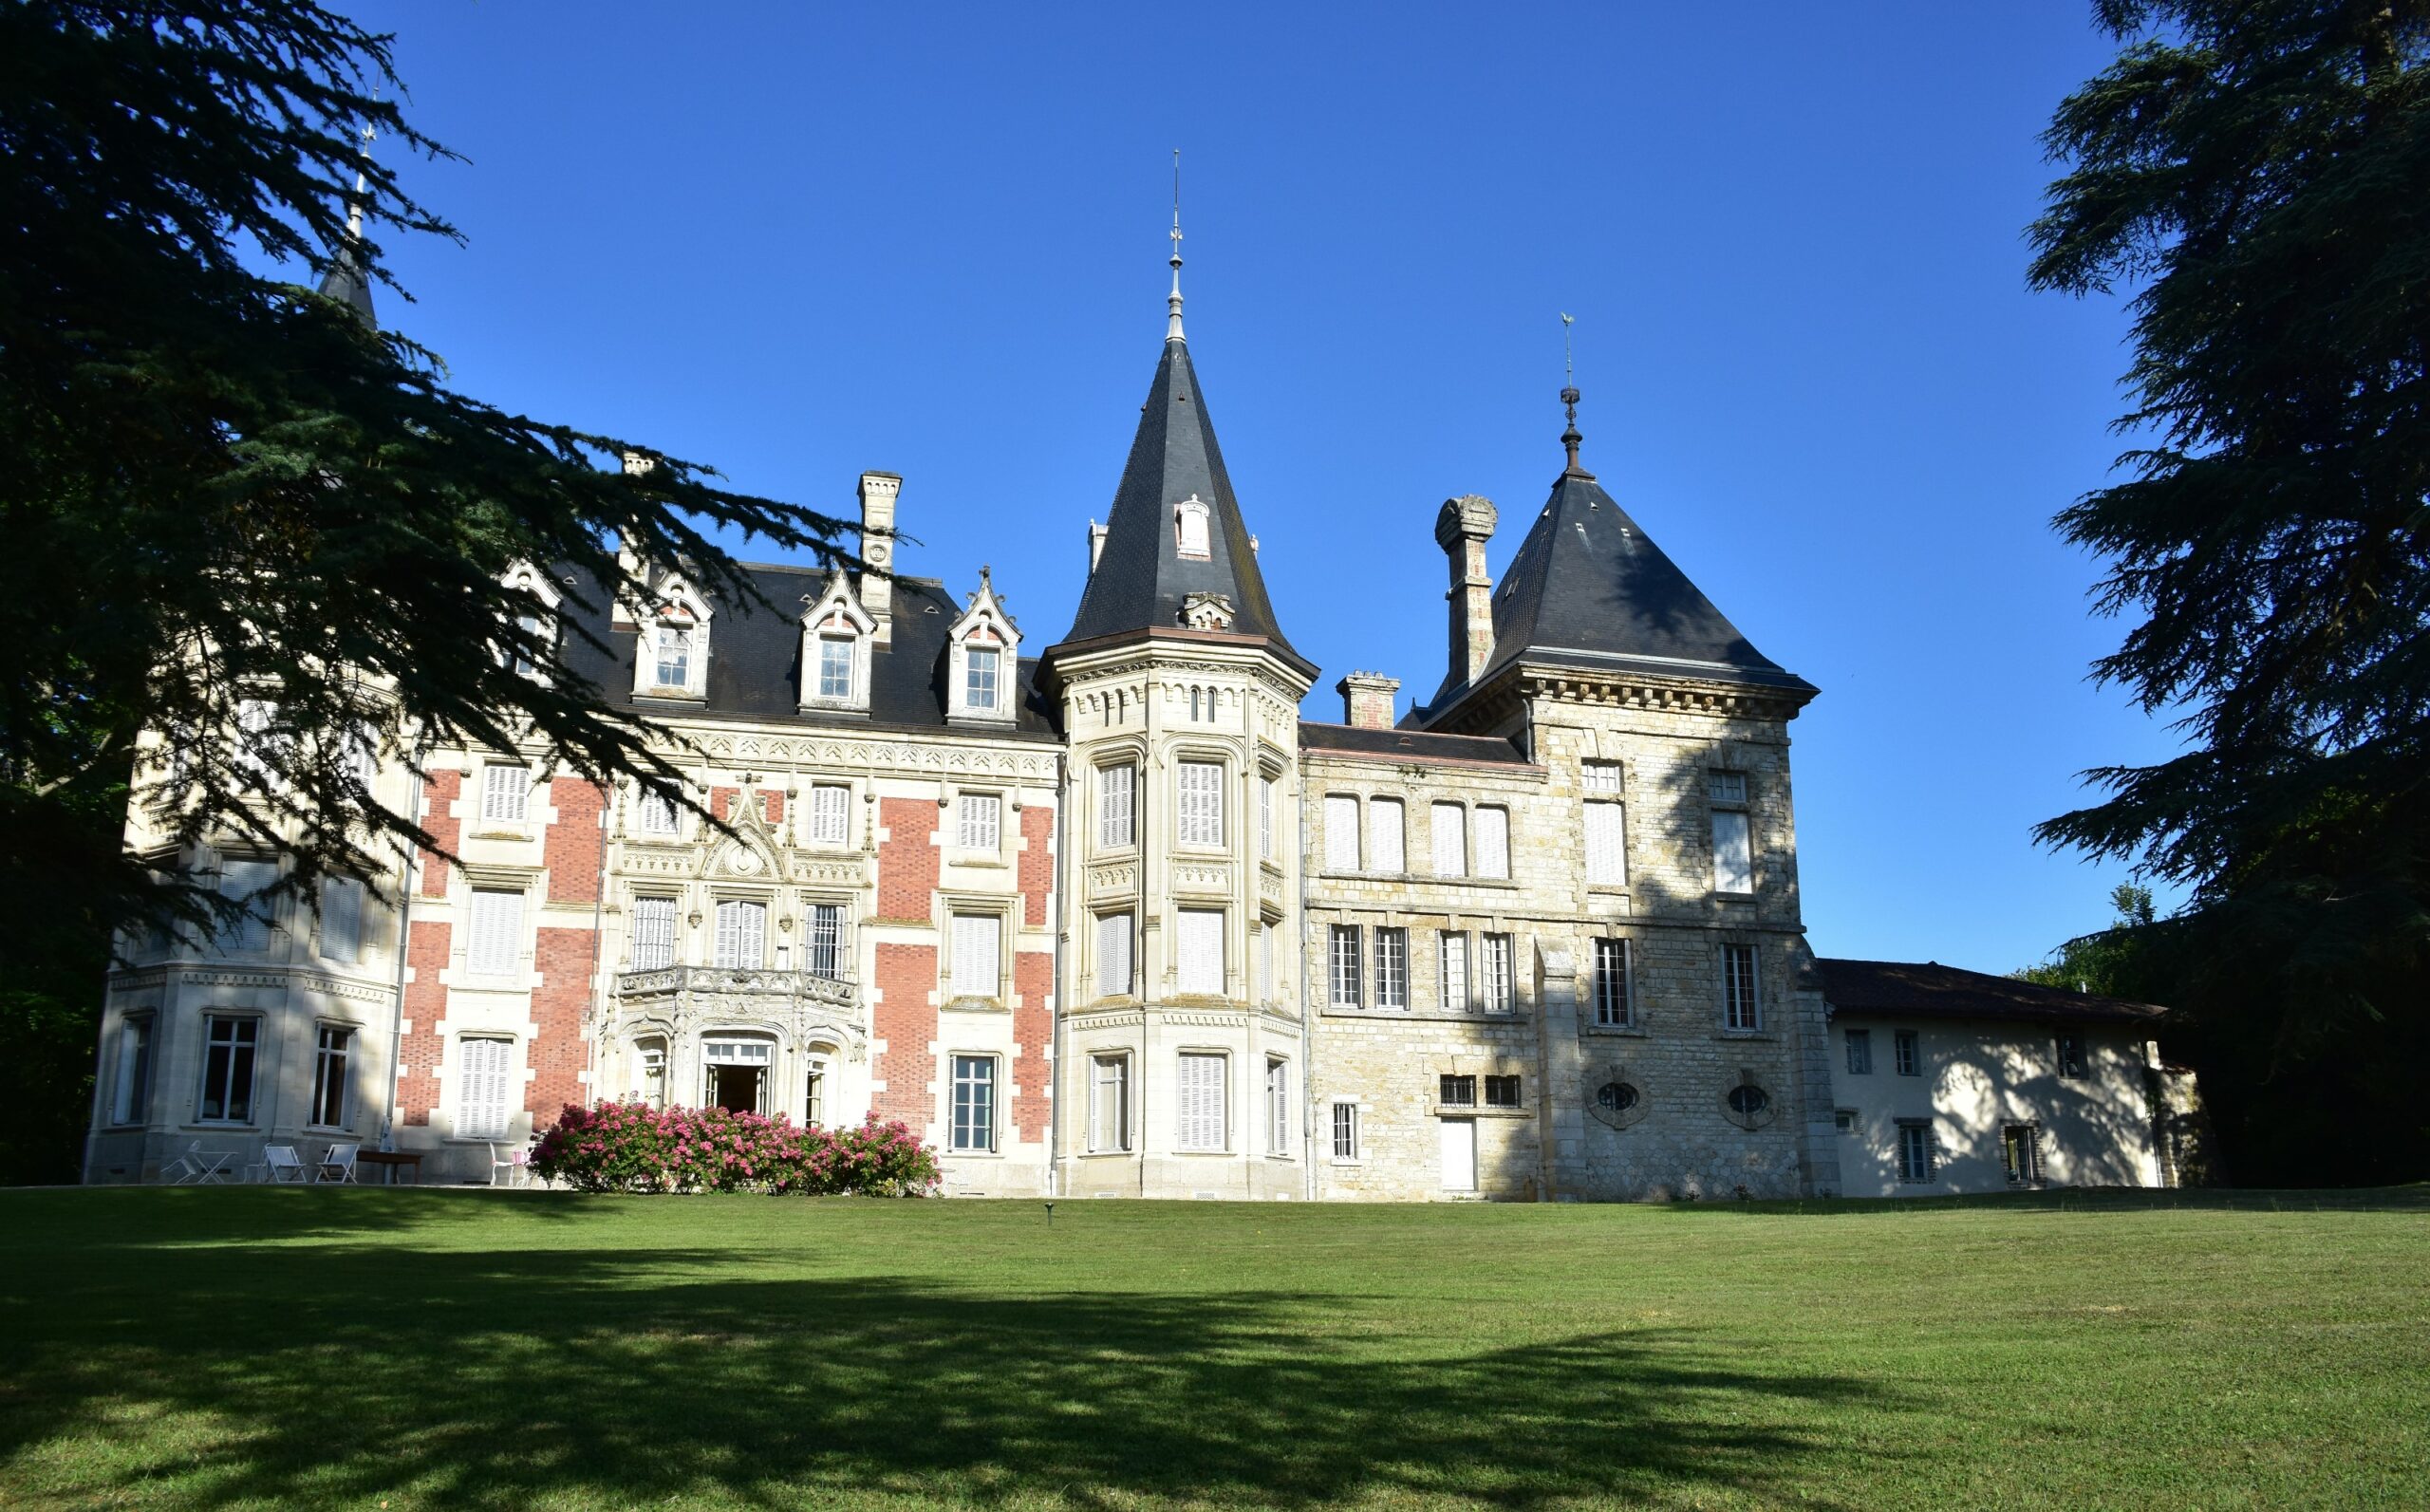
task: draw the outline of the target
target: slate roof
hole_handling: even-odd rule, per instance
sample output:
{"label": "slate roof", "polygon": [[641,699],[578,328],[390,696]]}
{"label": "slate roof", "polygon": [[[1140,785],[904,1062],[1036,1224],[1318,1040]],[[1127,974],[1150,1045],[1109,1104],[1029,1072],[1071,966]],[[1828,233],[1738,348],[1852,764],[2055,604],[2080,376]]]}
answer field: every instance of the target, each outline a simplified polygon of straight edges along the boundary
{"label": "slate roof", "polygon": [[[762,720],[808,727],[946,729],[947,630],[962,609],[935,579],[898,576],[894,581],[892,644],[870,650],[870,708],[867,714],[799,710],[801,613],[825,591],[829,574],[825,569],[747,563],[744,569],[773,607],[750,610],[720,602],[713,604],[705,702],[632,697],[638,629],[610,629],[603,594],[588,589],[583,596],[600,601],[598,608],[576,612],[570,596],[566,607],[611,647],[607,657],[576,636],[568,635],[564,650],[572,668],[600,686],[610,704],[654,716]],[[1056,737],[1052,706],[1036,691],[1037,658],[1021,658],[1018,664],[1016,719],[1010,735],[1037,738]]]}
{"label": "slate roof", "polygon": [[1500,737],[1440,734],[1396,728],[1372,728],[1302,720],[1298,724],[1300,748],[1313,752],[1413,760],[1452,761],[1525,768],[1533,767],[1524,753],[1511,740]]}
{"label": "slate roof", "polygon": [[[1519,659],[1748,684],[1811,696],[1815,688],[1761,654],[1589,474],[1574,469],[1561,475],[1493,593],[1494,651],[1479,684]],[[1428,714],[1446,708],[1465,688],[1452,673],[1438,692]]]}
{"label": "slate roof", "polygon": [[318,292],[324,296],[341,300],[350,306],[367,327],[378,328],[370,285],[353,243],[349,241],[343,247],[329,264],[318,287]]}
{"label": "slate roof", "polygon": [[2156,1028],[2166,1011],[2163,1007],[2079,993],[1940,964],[1822,958],[1817,960],[1825,997],[1837,1016],[1962,1019],[2003,1019],[2057,1023],[2100,1023]]}
{"label": "slate roof", "polygon": [[[1082,642],[1136,630],[1180,628],[1184,596],[1194,591],[1221,592],[1232,605],[1234,634],[1262,637],[1295,662],[1305,662],[1289,644],[1275,617],[1184,340],[1168,339],[1165,345],[1109,516],[1107,537],[1064,642]],[[1171,507],[1194,495],[1209,506],[1209,559],[1187,560],[1180,557]]]}

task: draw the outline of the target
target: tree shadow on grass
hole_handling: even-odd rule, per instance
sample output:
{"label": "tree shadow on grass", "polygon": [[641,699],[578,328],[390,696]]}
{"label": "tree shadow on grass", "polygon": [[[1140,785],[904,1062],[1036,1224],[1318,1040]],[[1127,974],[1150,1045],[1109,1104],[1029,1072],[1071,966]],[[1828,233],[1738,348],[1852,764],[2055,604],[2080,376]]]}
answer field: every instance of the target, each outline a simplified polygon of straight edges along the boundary
{"label": "tree shadow on grass", "polygon": [[2313,1212],[2394,1212],[2430,1215],[2430,1183],[2366,1188],[2276,1189],[2085,1187],[1895,1198],[1842,1198],[1822,1200],[1678,1203],[1661,1204],[1663,1210],[1681,1213],[1730,1213],[1764,1216],[1819,1216],[1963,1210],[2103,1213],[2166,1211]]}
{"label": "tree shadow on grass", "polygon": [[[760,1506],[869,1497],[1099,1506],[1173,1501],[1305,1506],[1368,1498],[1528,1505],[1562,1499],[1632,1502],[1701,1490],[1766,1499],[1858,1464],[1830,1421],[1843,1409],[1893,1406],[1880,1388],[1829,1377],[1766,1372],[1681,1331],[1605,1333],[1475,1352],[1394,1332],[1423,1301],[1246,1293],[1010,1295],[884,1279],[730,1279],[737,1256],[669,1250],[589,1255],[232,1246],[182,1251],[145,1286],[133,1255],[82,1281],[54,1283],[38,1308],[13,1296],[0,1354],[0,1484],[87,1502],[155,1495],[184,1504],[356,1500],[510,1506],[702,1500]],[[132,1447],[86,1455],[67,1447],[103,1422],[131,1424]],[[147,1451],[166,1414],[199,1441]]]}

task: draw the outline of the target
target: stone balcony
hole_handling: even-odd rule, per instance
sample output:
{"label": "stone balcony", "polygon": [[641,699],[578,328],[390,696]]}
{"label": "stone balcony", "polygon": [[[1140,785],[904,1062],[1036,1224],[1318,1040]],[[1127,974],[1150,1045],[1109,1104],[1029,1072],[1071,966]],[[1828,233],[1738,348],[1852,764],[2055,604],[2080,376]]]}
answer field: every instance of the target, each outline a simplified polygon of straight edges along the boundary
{"label": "stone balcony", "polygon": [[850,977],[828,977],[805,971],[682,965],[618,973],[614,996],[633,1005],[651,999],[693,999],[733,1003],[755,1001],[769,1008],[819,1006],[846,1009],[857,1008],[861,997],[858,983]]}

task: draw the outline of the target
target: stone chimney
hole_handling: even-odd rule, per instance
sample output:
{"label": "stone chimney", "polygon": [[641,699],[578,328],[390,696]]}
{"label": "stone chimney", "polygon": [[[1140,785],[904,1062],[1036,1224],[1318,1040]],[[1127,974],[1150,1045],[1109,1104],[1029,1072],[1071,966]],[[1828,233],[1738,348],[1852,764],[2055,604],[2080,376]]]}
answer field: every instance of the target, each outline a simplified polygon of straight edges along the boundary
{"label": "stone chimney", "polygon": [[891,644],[891,593],[894,564],[896,507],[902,480],[898,475],[880,472],[864,472],[859,480],[862,525],[859,553],[863,562],[875,570],[863,572],[857,588],[861,605],[875,622],[874,643],[881,644]]}
{"label": "stone chimney", "polygon": [[1354,671],[1336,684],[1344,700],[1346,722],[1355,727],[1373,729],[1389,729],[1394,726],[1399,680],[1376,673]]}
{"label": "stone chimney", "polygon": [[1434,534],[1449,558],[1449,674],[1457,686],[1473,682],[1486,667],[1493,651],[1491,580],[1486,567],[1486,547],[1496,527],[1499,514],[1490,500],[1473,494],[1447,500],[1438,514]]}

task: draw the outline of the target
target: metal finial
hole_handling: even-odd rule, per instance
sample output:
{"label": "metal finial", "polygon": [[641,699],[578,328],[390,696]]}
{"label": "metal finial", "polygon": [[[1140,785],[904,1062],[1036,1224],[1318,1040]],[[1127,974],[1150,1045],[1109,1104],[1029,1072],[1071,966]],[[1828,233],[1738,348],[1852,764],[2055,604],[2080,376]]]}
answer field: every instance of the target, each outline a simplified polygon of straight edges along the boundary
{"label": "metal finial", "polygon": [[1566,473],[1585,476],[1579,460],[1579,450],[1582,438],[1576,426],[1577,405],[1580,396],[1574,383],[1574,356],[1571,340],[1571,327],[1574,324],[1574,316],[1562,311],[1561,318],[1563,326],[1565,383],[1559,396],[1564,406],[1567,424],[1561,439],[1566,451]]}
{"label": "metal finial", "polygon": [[354,191],[348,201],[347,233],[349,240],[359,240],[363,230],[364,215],[364,204],[368,195],[367,161],[371,145],[376,137],[376,125],[366,121],[361,127],[358,168]]}
{"label": "metal finial", "polygon": [[1168,342],[1185,340],[1182,312],[1183,299],[1180,285],[1180,275],[1183,263],[1181,252],[1182,239],[1180,196],[1180,149],[1173,149],[1173,221],[1169,234],[1172,245],[1170,263],[1172,271],[1172,284],[1168,299]]}

